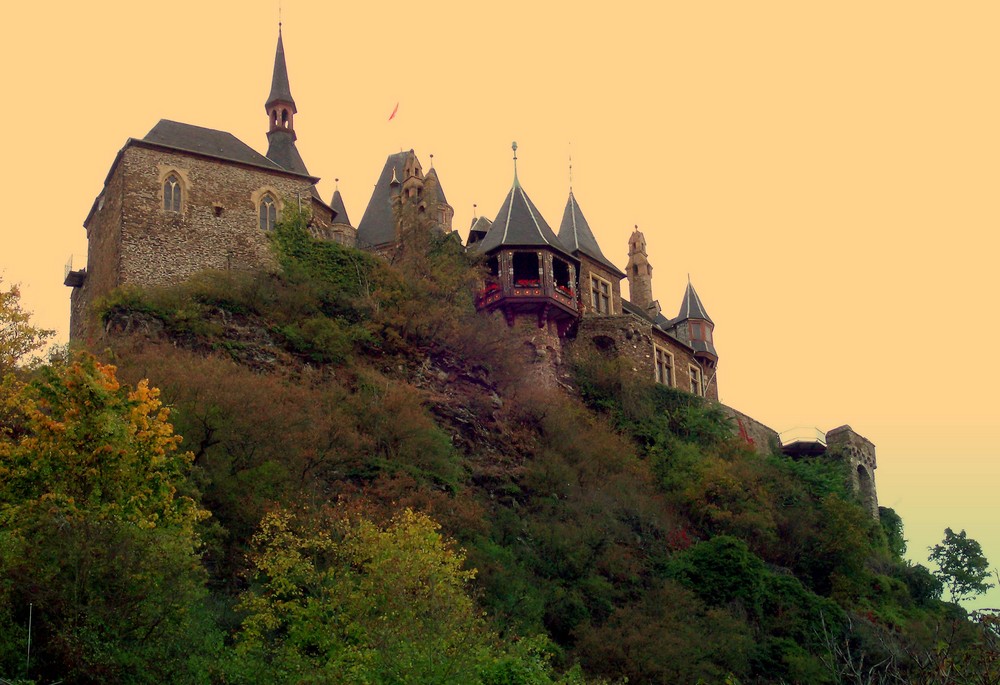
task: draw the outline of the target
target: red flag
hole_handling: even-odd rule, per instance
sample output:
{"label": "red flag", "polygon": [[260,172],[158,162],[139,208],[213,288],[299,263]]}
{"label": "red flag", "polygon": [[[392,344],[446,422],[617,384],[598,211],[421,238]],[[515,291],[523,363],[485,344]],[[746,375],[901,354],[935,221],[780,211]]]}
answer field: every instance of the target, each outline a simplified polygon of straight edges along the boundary
{"label": "red flag", "polygon": [[397,102],[389,118],[388,117],[388,121],[391,121],[396,115],[399,107],[399,103]]}

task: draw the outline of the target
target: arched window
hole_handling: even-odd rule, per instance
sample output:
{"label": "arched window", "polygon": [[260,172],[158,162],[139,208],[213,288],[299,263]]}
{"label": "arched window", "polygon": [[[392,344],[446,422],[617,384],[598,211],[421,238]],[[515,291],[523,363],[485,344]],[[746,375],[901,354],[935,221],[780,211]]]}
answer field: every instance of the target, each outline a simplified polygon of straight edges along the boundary
{"label": "arched window", "polygon": [[171,173],[164,181],[163,192],[163,207],[165,211],[172,212],[181,212],[181,187],[178,179],[176,175]]}
{"label": "arched window", "polygon": [[260,201],[259,210],[259,224],[261,229],[265,231],[273,230],[276,222],[277,205],[273,197],[269,194],[265,194]]}

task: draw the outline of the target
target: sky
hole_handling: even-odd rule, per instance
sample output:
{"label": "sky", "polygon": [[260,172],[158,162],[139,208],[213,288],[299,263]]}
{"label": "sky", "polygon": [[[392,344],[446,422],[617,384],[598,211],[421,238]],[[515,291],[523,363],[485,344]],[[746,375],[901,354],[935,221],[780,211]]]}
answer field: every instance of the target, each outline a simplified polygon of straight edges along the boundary
{"label": "sky", "polygon": [[[328,202],[337,179],[351,220],[359,222],[387,154],[413,148],[427,170],[433,158],[463,238],[475,212],[494,218],[512,181],[511,141],[518,141],[518,178],[549,224],[558,229],[572,179],[573,191],[606,256],[624,268],[627,239],[636,224],[647,238],[655,297],[671,317],[678,310],[689,274],[715,324],[721,400],[776,429],[849,425],[876,444],[878,500],[904,517],[910,559],[922,563],[946,527],[966,531],[1000,567],[1000,405],[1000,324],[996,321],[1000,243],[1000,98],[998,88],[1000,5],[994,2],[560,2],[341,3],[283,0],[281,11],[299,150]],[[173,0],[169,2],[25,2],[5,8],[7,34],[0,46],[9,98],[3,196],[13,211],[0,239],[0,277],[21,285],[23,305],[66,342],[70,289],[62,285],[64,264],[86,265],[84,219],[116,154],[129,137],[142,138],[161,117],[227,131],[259,151],[266,151],[266,111],[278,22],[278,0]],[[1000,607],[1000,589],[966,605]]]}

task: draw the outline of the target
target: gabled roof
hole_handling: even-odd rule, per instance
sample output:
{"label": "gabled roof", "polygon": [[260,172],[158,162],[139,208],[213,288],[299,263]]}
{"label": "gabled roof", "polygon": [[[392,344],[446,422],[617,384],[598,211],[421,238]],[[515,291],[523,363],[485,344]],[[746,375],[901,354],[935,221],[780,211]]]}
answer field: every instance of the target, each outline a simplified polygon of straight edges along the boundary
{"label": "gabled roof", "polygon": [[481,216],[473,219],[471,224],[467,242],[467,246],[470,246],[477,242],[486,236],[492,224],[490,220],[484,216]]}
{"label": "gabled roof", "polygon": [[341,224],[352,225],[350,221],[339,189],[336,189],[329,205],[336,214],[334,219],[335,223]]}
{"label": "gabled roof", "polygon": [[623,272],[604,256],[590,227],[571,189],[570,191],[558,236],[559,240],[567,247],[575,252],[579,252],[600,263],[621,277],[626,277]]}
{"label": "gabled roof", "polygon": [[290,131],[278,129],[267,133],[269,145],[266,157],[285,169],[303,175],[310,175],[295,144],[295,134]]}
{"label": "gabled roof", "polygon": [[161,146],[175,149],[278,171],[291,171],[308,177],[308,173],[289,170],[260,154],[229,133],[168,120],[162,119],[146,135],[141,141]]}
{"label": "gabled roof", "polygon": [[485,253],[502,246],[518,247],[547,246],[577,261],[570,251],[562,244],[522,188],[515,173],[514,182],[497,216],[485,237],[474,245],[473,250]]}
{"label": "gabled roof", "polygon": [[271,88],[268,98],[265,104],[265,108],[269,107],[271,103],[278,101],[289,102],[292,106],[293,112],[298,112],[291,94],[284,53],[281,29],[279,24],[279,33],[274,63]]}
{"label": "gabled roof", "polygon": [[692,284],[689,282],[687,286],[678,316],[674,321],[675,323],[690,319],[700,319],[708,322],[714,324],[704,307]]}
{"label": "gabled roof", "polygon": [[411,150],[389,155],[373,191],[372,195],[358,226],[357,241],[359,247],[366,247],[382,245],[396,240],[396,220],[393,214],[393,190],[390,185],[394,177],[400,183],[403,179],[404,167],[409,155],[413,154]]}

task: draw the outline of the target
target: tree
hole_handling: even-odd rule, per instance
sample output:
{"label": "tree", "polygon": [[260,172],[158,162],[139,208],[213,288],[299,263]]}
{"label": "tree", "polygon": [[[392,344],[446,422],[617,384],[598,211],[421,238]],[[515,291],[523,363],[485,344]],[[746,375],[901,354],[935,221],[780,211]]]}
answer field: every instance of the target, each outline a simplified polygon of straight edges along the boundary
{"label": "tree", "polygon": [[988,562],[982,551],[981,545],[976,540],[967,537],[965,529],[956,535],[950,528],[946,528],[943,543],[929,548],[931,552],[928,559],[938,565],[939,571],[934,575],[948,586],[952,601],[960,601],[964,598],[985,593],[993,584],[986,581],[991,575]]}
{"label": "tree", "polygon": [[15,364],[25,356],[43,347],[47,339],[53,335],[53,331],[34,327],[29,322],[31,314],[23,310],[20,303],[20,289],[16,283],[6,290],[0,289],[0,378],[14,368]]}
{"label": "tree", "polygon": [[177,450],[178,442],[156,389],[143,382],[132,388],[118,384],[114,367],[100,364],[88,355],[66,365],[42,367],[36,381],[25,385],[2,385],[7,427],[0,435],[0,669],[10,675],[24,671],[24,645],[29,606],[33,609],[32,667],[29,676],[82,682],[201,682],[195,663],[211,647],[212,633],[203,622],[204,572],[200,564],[197,522],[207,515],[190,494],[186,475],[192,456]]}
{"label": "tree", "polygon": [[[465,555],[440,534],[438,525],[425,515],[406,509],[385,526],[339,509],[309,516],[279,509],[266,514],[252,542],[252,587],[242,595],[238,608],[245,615],[236,639],[236,651],[229,667],[233,682],[399,683],[403,682],[537,684],[553,683],[544,641],[532,638],[504,650],[470,597],[467,586],[476,571],[463,569]],[[571,672],[563,682],[580,682],[578,673]]]}

